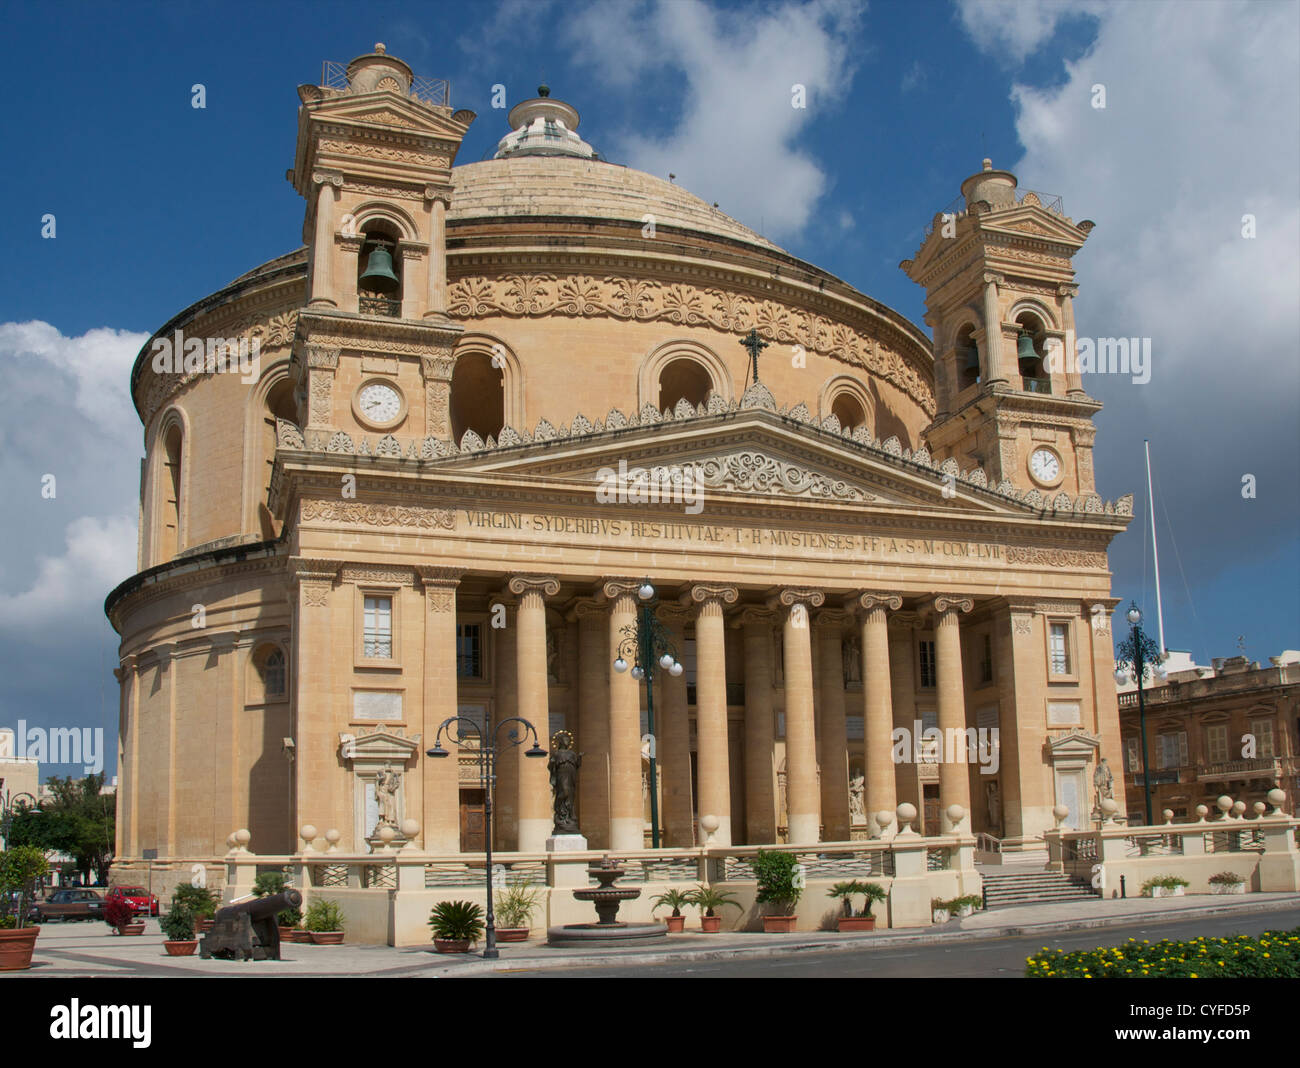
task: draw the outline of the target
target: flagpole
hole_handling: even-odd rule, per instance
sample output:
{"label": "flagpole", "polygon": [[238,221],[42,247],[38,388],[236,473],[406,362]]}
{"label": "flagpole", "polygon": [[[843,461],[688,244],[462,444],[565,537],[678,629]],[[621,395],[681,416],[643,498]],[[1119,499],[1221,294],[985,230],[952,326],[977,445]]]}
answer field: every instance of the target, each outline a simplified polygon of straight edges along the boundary
{"label": "flagpole", "polygon": [[1158,547],[1156,541],[1156,531],[1149,445],[1149,440],[1144,438],[1144,446],[1146,458],[1149,507],[1151,526],[1155,580],[1158,634],[1160,649],[1162,656],[1166,651],[1163,624],[1163,617],[1159,573]]}

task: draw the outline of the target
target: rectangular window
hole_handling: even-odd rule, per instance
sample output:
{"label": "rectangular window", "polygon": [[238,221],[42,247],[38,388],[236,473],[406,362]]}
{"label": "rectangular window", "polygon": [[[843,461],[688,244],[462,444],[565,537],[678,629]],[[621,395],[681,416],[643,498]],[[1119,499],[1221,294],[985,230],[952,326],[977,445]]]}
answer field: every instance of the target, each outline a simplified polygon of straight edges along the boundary
{"label": "rectangular window", "polygon": [[1206,759],[1209,764],[1223,763],[1228,760],[1227,735],[1227,724],[1210,725],[1206,729]]}
{"label": "rectangular window", "polygon": [[1135,772],[1141,770],[1140,749],[1140,743],[1138,738],[1130,738],[1125,740],[1126,771]]}
{"label": "rectangular window", "polygon": [[988,684],[993,682],[993,663],[992,640],[991,635],[986,633],[982,637],[982,654],[980,662],[981,678],[981,683]]}
{"label": "rectangular window", "polygon": [[1188,741],[1186,731],[1158,735],[1160,754],[1160,769],[1173,769],[1188,766]]}
{"label": "rectangular window", "polygon": [[1256,744],[1256,756],[1260,758],[1271,758],[1275,757],[1273,724],[1272,720],[1260,719],[1251,721],[1251,733],[1255,736]]}
{"label": "rectangular window", "polygon": [[937,678],[935,652],[935,642],[931,640],[921,640],[919,644],[920,670],[920,686],[925,687],[935,687]]}
{"label": "rectangular window", "polygon": [[367,595],[364,599],[363,634],[363,656],[369,659],[391,659],[393,654],[392,645],[392,598],[385,596],[373,596]]}
{"label": "rectangular window", "polygon": [[457,624],[457,675],[461,678],[482,678],[483,674],[482,665],[481,626],[477,624]]}
{"label": "rectangular window", "polygon": [[1069,624],[1064,622],[1051,622],[1049,634],[1050,648],[1050,669],[1052,675],[1067,675],[1072,674],[1069,651]]}

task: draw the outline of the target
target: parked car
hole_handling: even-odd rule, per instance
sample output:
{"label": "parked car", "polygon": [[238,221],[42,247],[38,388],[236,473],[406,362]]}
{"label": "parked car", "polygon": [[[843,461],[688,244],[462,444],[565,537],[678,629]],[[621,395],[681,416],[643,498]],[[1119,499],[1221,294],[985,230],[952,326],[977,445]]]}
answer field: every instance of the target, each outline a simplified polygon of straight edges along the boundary
{"label": "parked car", "polygon": [[114,887],[108,891],[107,899],[121,898],[127,901],[137,913],[143,913],[155,917],[159,915],[159,898],[149,892],[146,888],[135,886],[133,887]]}
{"label": "parked car", "polygon": [[92,890],[74,888],[57,890],[45,899],[35,903],[31,910],[31,919],[39,923],[54,922],[76,919],[102,919],[104,901],[100,894]]}

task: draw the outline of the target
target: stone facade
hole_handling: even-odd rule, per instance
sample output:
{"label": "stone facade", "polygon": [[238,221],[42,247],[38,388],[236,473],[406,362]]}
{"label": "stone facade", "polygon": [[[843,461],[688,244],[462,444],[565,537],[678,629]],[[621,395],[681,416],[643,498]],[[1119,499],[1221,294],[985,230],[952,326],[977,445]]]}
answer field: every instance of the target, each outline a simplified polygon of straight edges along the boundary
{"label": "stone facade", "polygon": [[[1131,497],[1103,501],[1090,474],[1094,402],[1064,378],[1045,393],[1001,372],[997,344],[980,341],[989,373],[964,386],[949,375],[954,331],[991,313],[1005,342],[1031,292],[1040,318],[1066,329],[1073,253],[1087,234],[1030,193],[998,210],[976,196],[952,239],[936,228],[906,268],[929,292],[939,347],[903,317],[780,249],[675,186],[574,151],[452,167],[471,114],[412,96],[410,69],[379,48],[349,65],[349,87],[303,86],[292,184],[306,200],[305,248],[262,266],[176,316],[155,337],[257,337],[262,361],[251,379],[203,368],[160,374],[145,346],[130,382],[148,443],[141,502],[140,573],[110,594],[106,610],[122,637],[118,858],[128,868],[149,848],[167,862],[210,862],[246,827],[258,854],[291,853],[304,826],[355,853],[371,845],[384,804],[409,845],[440,854],[481,849],[483,796],[475,750],[440,728],[458,714],[486,728],[517,715],[536,725],[543,747],[563,727],[583,754],[578,821],[594,848],[641,848],[654,787],[667,845],[692,845],[700,816],[719,817],[718,843],[801,843],[896,834],[895,806],[914,803],[926,830],[989,833],[1010,849],[1033,847],[1062,802],[1083,827],[1095,759],[1121,760],[1109,618],[1108,543],[1131,519]],[[609,667],[648,578],[686,673],[654,676],[658,784],[648,783],[646,686]],[[496,799],[496,848],[539,851],[549,831],[550,794],[544,763],[502,753]],[[947,746],[896,745],[895,730],[944,729]],[[1041,482],[1026,462],[1038,447],[1054,451],[1060,471]],[[744,336],[763,341],[756,382]],[[989,740],[977,762],[966,736]],[[424,756],[438,739],[452,759]]]}

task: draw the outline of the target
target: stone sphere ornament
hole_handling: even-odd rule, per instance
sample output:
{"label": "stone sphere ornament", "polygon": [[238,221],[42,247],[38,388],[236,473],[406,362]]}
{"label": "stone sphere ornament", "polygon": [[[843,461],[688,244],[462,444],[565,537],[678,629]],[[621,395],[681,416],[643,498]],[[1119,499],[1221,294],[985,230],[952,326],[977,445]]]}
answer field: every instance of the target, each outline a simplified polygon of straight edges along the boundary
{"label": "stone sphere ornament", "polygon": [[341,838],[341,834],[336,828],[330,828],[326,830],[324,837],[328,844],[328,852],[336,852]]}
{"label": "stone sphere ornament", "polygon": [[1062,805],[1058,805],[1053,808],[1052,812],[1058,829],[1062,826],[1064,822],[1069,816],[1069,810],[1067,806]]}
{"label": "stone sphere ornament", "polygon": [[1216,806],[1224,815],[1225,819],[1227,812],[1233,807],[1233,801],[1228,795],[1221,795],[1216,802]]}
{"label": "stone sphere ornament", "polygon": [[917,817],[917,808],[909,802],[902,802],[897,806],[895,811],[900,825],[900,834],[914,834],[911,824]]}
{"label": "stone sphere ornament", "polygon": [[707,814],[700,817],[700,826],[705,834],[705,845],[712,844],[716,833],[720,826],[720,819],[716,816],[711,814]]}
{"label": "stone sphere ornament", "polygon": [[954,803],[946,808],[946,813],[950,821],[954,828],[958,827],[966,815],[966,809],[959,804]]}
{"label": "stone sphere ornament", "polygon": [[420,824],[414,819],[409,817],[401,822],[400,829],[403,836],[409,840],[413,839],[418,835]]}
{"label": "stone sphere ornament", "polygon": [[238,850],[246,850],[251,838],[251,833],[247,828],[242,828],[235,831],[234,836]]}
{"label": "stone sphere ornament", "polygon": [[1279,788],[1274,788],[1266,794],[1269,803],[1273,805],[1273,815],[1282,815],[1281,807],[1286,798],[1285,792]]}
{"label": "stone sphere ornament", "polygon": [[313,825],[308,824],[302,826],[299,832],[299,836],[303,843],[303,852],[312,850],[312,844],[318,835],[318,829]]}
{"label": "stone sphere ornament", "polygon": [[1162,814],[1165,821],[1166,825],[1172,824],[1174,814],[1172,809],[1163,809]]}
{"label": "stone sphere ornament", "polygon": [[882,832],[890,826],[894,822],[895,814],[888,810],[881,810],[875,814],[875,819],[879,827]]}
{"label": "stone sphere ornament", "polygon": [[1203,822],[1208,815],[1209,810],[1207,806],[1203,804],[1196,805],[1195,811],[1199,820]]}
{"label": "stone sphere ornament", "polygon": [[391,844],[396,837],[397,833],[396,829],[390,825],[384,824],[378,830],[376,835],[383,844],[383,848],[387,849],[391,848]]}
{"label": "stone sphere ornament", "polygon": [[1255,813],[1257,817],[1262,817],[1267,809],[1267,807],[1263,801],[1258,801],[1253,804],[1252,809]]}
{"label": "stone sphere ornament", "polygon": [[1114,816],[1118,812],[1119,806],[1117,802],[1112,798],[1103,798],[1100,803],[1100,808],[1105,818],[1105,822],[1109,823],[1114,821]]}
{"label": "stone sphere ornament", "polygon": [[1232,812],[1236,818],[1241,818],[1247,808],[1245,802],[1241,801],[1236,801],[1232,807]]}

